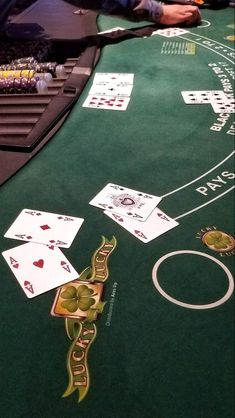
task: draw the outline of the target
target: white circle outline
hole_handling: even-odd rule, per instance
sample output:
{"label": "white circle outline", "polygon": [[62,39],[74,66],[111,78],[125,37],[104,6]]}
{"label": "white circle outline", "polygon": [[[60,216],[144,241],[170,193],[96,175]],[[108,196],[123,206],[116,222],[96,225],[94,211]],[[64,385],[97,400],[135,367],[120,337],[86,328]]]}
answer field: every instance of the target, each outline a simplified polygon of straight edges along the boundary
{"label": "white circle outline", "polygon": [[197,28],[201,29],[199,28],[205,28],[211,26],[211,23],[209,21],[205,20],[203,20],[202,18],[201,23],[205,22],[207,24],[203,24],[202,26],[202,24],[197,27]]}
{"label": "white circle outline", "polygon": [[[152,276],[153,282],[155,286],[161,295],[171,302],[177,305],[187,308],[192,309],[196,309],[200,310],[213,308],[223,304],[229,299],[233,292],[234,288],[234,284],[233,277],[231,273],[225,265],[214,257],[211,256],[205,253],[200,252],[192,250],[178,250],[180,251],[175,251],[167,254],[161,257],[155,264],[152,271]],[[192,254],[200,256],[211,259],[213,261],[217,264],[223,269],[227,276],[229,284],[228,289],[225,295],[220,299],[212,303],[206,304],[197,304],[199,305],[185,303],[174,298],[167,294],[161,287],[158,281],[157,276],[157,271],[161,263],[168,258],[180,254]]]}

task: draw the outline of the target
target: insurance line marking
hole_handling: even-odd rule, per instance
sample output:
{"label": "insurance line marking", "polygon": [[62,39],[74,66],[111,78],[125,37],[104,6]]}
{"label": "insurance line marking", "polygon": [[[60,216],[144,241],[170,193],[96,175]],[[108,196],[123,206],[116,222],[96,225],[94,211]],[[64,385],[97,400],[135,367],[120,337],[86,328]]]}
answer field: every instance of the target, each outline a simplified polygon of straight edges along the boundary
{"label": "insurance line marking", "polygon": [[203,174],[195,179],[172,191],[161,196],[161,198],[164,198],[174,193],[175,193],[180,190],[183,189],[188,186],[194,183],[208,174],[217,168],[221,165],[231,157],[234,155],[235,151],[232,151],[226,158],[213,167],[208,171]]}
{"label": "insurance line marking", "polygon": [[216,200],[220,198],[226,194],[231,191],[235,188],[235,186],[232,186],[232,187],[224,192],[218,196],[203,204],[185,213],[174,218],[174,220],[177,220],[182,218],[202,208],[208,205]]}

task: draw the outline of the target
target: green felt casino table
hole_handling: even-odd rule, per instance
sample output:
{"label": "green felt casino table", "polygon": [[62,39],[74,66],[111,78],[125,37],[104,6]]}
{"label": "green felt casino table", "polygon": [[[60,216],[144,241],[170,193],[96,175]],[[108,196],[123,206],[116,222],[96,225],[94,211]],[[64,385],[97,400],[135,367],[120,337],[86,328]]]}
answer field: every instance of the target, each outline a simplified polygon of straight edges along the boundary
{"label": "green felt casino table", "polygon": [[[234,413],[233,387],[234,379],[234,331],[233,327],[234,215],[233,191],[234,169],[233,151],[235,127],[232,112],[215,113],[210,104],[185,104],[180,91],[223,90],[232,98],[234,74],[233,26],[233,8],[218,10],[202,10],[202,25],[178,36],[167,38],[158,34],[150,37],[136,37],[103,47],[100,60],[74,108],[59,131],[41,151],[0,189],[0,242],[1,252],[23,243],[3,237],[5,232],[22,209],[28,208],[81,217],[85,220],[71,247],[62,251],[79,273],[90,266],[93,253],[100,247],[103,235],[108,241],[115,237],[118,243],[107,260],[108,270],[101,300],[106,302],[97,318],[85,325],[74,343],[79,351],[75,351],[69,377],[66,360],[76,326],[66,334],[65,318],[52,316],[51,311],[56,292],[52,290],[32,299],[26,297],[3,258],[1,262],[1,415],[8,418],[74,418],[232,418]],[[142,242],[88,202],[109,182],[162,197],[159,208],[179,222],[178,226],[148,243]],[[127,111],[100,110],[82,107],[91,86],[95,72],[134,73],[134,85]],[[148,26],[149,22],[135,23],[108,16],[98,16],[98,26],[101,31],[116,27],[130,28]],[[70,383],[75,390],[62,397]],[[75,376],[80,376],[80,387],[76,382]],[[87,355],[85,367],[81,358]]]}

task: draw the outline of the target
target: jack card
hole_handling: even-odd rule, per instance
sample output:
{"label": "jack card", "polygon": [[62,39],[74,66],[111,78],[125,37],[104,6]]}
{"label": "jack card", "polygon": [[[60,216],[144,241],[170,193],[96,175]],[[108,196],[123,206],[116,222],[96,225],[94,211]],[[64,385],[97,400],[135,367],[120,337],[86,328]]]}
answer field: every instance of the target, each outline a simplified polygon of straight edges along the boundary
{"label": "jack card", "polygon": [[79,275],[63,254],[59,248],[53,246],[49,246],[32,243],[27,243],[3,252],[2,254],[23,290],[28,298],[32,298],[70,281],[77,279]]}
{"label": "jack card", "polygon": [[68,216],[28,209],[23,209],[16,219],[5,234],[4,237],[9,238],[48,245],[51,245],[60,247],[69,248],[73,241],[84,220],[85,219]]}
{"label": "jack card", "polygon": [[131,218],[136,219],[140,221],[145,221],[153,210],[157,206],[161,199],[160,197],[152,195],[142,192],[138,191],[114,184],[109,183],[88,203],[99,208]]}
{"label": "jack card", "polygon": [[143,242],[147,243],[170,230],[178,225],[178,222],[171,218],[159,209],[159,208],[155,208],[148,218],[145,222],[140,222],[137,220],[125,218],[120,215],[116,214],[106,211],[104,213],[109,217],[119,224],[124,228],[131,233],[137,238]]}

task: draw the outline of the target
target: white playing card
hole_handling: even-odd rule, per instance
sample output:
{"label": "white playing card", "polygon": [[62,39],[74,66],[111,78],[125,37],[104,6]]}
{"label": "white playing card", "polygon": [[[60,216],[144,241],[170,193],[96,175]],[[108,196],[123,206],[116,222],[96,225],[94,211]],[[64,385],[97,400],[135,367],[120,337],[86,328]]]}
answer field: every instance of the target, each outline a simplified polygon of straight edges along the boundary
{"label": "white playing card", "polygon": [[158,35],[170,38],[175,36],[179,36],[183,34],[187,33],[190,31],[181,28],[171,27],[173,28],[160,29],[153,32],[151,36]]}
{"label": "white playing card", "polygon": [[98,84],[93,84],[89,92],[89,95],[117,96],[128,97],[131,95],[131,90],[132,92],[133,85],[129,84],[116,83],[106,82],[101,82]]}
{"label": "white playing card", "polygon": [[216,91],[210,90],[202,91],[198,91],[194,90],[196,91],[182,91],[181,93],[186,104],[209,104],[213,101],[215,102],[219,101],[223,101],[225,102],[228,100],[225,94],[222,90],[214,90]]}
{"label": "white playing card", "polygon": [[158,204],[162,198],[142,192],[138,191],[114,184],[108,183],[89,203],[89,204],[100,208],[104,210],[110,211],[130,218],[137,219],[141,221],[145,221],[150,214]]}
{"label": "white playing card", "polygon": [[178,223],[163,212],[159,208],[155,208],[153,212],[150,215],[145,222],[140,222],[134,219],[129,219],[120,215],[116,214],[106,211],[104,211],[105,214],[119,224],[124,228],[131,233],[137,238],[141,240],[142,242],[147,243],[178,225]]}
{"label": "white playing card", "polygon": [[100,34],[108,34],[114,32],[116,32],[126,30],[122,27],[114,27],[112,28],[111,28],[107,30],[99,32],[97,33]]}
{"label": "white playing card", "polygon": [[4,237],[16,239],[25,241],[57,246],[67,248],[70,246],[82,224],[84,219],[75,217],[40,211],[29,209],[23,209],[16,219],[5,234]]}
{"label": "white playing card", "polygon": [[235,113],[235,103],[234,99],[229,100],[228,98],[227,101],[219,100],[214,101],[212,97],[211,104],[213,109],[215,113]]}
{"label": "white playing card", "polygon": [[132,73],[101,73],[97,72],[95,75],[93,82],[93,84],[99,84],[105,82],[110,82],[113,84],[129,84],[133,85],[134,79],[134,74]]}
{"label": "white playing card", "polygon": [[89,95],[88,96],[82,106],[84,107],[98,109],[111,110],[124,111],[126,110],[129,103],[130,99],[129,97],[107,96]]}
{"label": "white playing card", "polygon": [[53,246],[49,246],[32,243],[27,243],[3,252],[2,254],[28,298],[32,298],[38,295],[60,286],[66,283],[77,279],[79,275],[63,254],[59,248]]}

